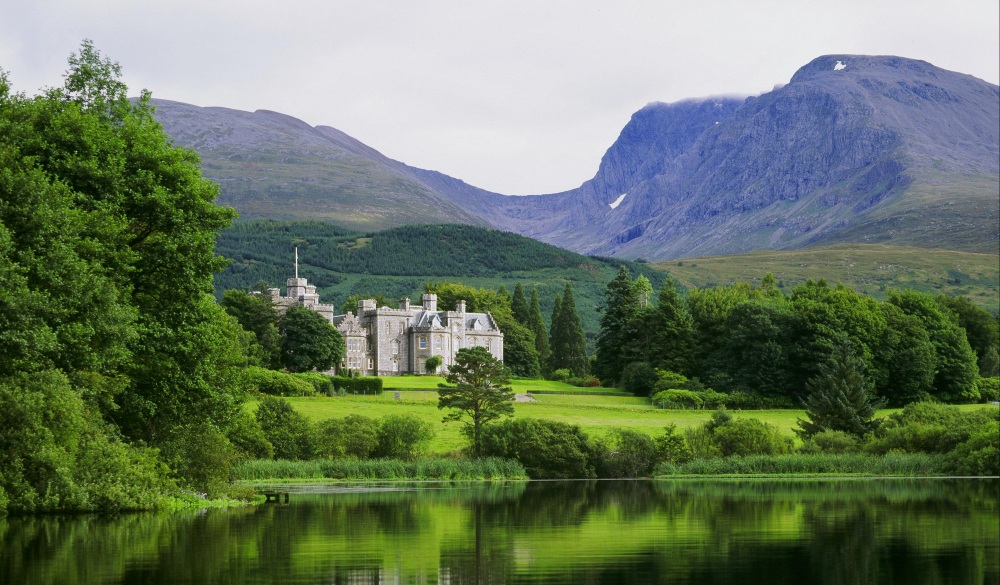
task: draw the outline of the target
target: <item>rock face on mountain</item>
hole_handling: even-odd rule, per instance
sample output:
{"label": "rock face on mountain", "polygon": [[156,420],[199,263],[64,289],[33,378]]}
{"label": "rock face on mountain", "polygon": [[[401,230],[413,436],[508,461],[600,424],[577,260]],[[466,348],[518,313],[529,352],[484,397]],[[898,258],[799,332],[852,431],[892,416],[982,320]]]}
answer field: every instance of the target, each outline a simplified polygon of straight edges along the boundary
{"label": "rock face on mountain", "polygon": [[651,105],[637,113],[605,156],[595,178],[574,191],[497,205],[486,213],[491,222],[535,238],[589,253],[658,259],[741,252],[756,249],[796,248],[819,242],[880,241],[996,252],[1000,161],[1000,93],[998,87],[966,75],[946,71],[923,62],[893,57],[837,55],[818,58],[799,70],[787,85],[746,101],[720,100]]}
{"label": "rock face on mountain", "polygon": [[468,223],[494,226],[584,253],[662,259],[845,242],[884,242],[997,253],[1000,208],[1000,88],[973,77],[944,70],[924,62],[888,56],[831,55],[817,58],[796,72],[788,84],[754,98],[715,98],[651,104],[636,112],[603,158],[596,176],[576,189],[551,195],[505,196],[479,189],[453,178],[391,160],[335,129],[309,125],[271,112],[248,113],[159,102],[158,117],[176,142],[196,149],[203,157],[205,174],[222,183],[223,199],[247,216],[324,218],[352,227],[388,227],[405,223]]}

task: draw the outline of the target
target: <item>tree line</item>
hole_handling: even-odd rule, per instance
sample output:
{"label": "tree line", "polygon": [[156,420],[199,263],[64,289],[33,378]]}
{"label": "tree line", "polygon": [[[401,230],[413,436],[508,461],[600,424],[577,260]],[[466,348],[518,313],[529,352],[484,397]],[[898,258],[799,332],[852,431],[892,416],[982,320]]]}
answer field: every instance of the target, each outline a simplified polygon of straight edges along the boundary
{"label": "tree line", "polygon": [[677,373],[720,392],[750,394],[769,400],[772,405],[800,406],[809,386],[840,347],[846,345],[865,370],[865,381],[871,383],[872,397],[892,407],[927,399],[953,403],[976,402],[993,396],[981,396],[979,379],[997,377],[1000,366],[997,317],[962,298],[908,291],[891,291],[885,302],[839,285],[832,286],[822,280],[806,282],[785,295],[769,273],[756,287],[747,283],[690,291],[684,299],[670,280],[659,291],[657,304],[649,303],[649,287],[623,269],[607,287],[592,372],[606,385],[623,386],[638,393],[650,393],[657,381],[656,371]]}

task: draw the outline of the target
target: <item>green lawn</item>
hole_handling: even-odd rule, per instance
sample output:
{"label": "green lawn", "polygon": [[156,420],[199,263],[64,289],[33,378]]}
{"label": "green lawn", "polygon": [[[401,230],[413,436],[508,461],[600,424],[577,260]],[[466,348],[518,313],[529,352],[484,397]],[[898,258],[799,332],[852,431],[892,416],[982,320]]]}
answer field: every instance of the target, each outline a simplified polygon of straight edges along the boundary
{"label": "green lawn", "polygon": [[[673,423],[682,429],[697,426],[710,419],[711,411],[677,411],[654,409],[647,399],[627,396],[588,396],[548,394],[535,396],[536,402],[515,402],[515,417],[542,418],[579,425],[587,432],[601,437],[614,427],[624,427],[654,435],[661,434],[666,425]],[[466,442],[460,432],[461,424],[441,422],[445,412],[437,408],[437,391],[415,391],[401,392],[397,401],[392,390],[378,396],[306,397],[286,398],[295,408],[313,421],[356,414],[377,418],[390,414],[408,413],[432,424],[437,434],[430,446],[430,453],[441,455],[463,448]],[[803,416],[802,411],[759,411],[733,412],[735,416],[751,416],[774,424],[788,434],[796,424],[796,418]]]}
{"label": "green lawn", "polygon": [[[681,429],[699,426],[710,419],[712,410],[663,410],[652,407],[647,399],[629,396],[589,396],[565,394],[534,395],[535,402],[515,402],[515,417],[541,418],[578,425],[586,432],[594,436],[604,436],[614,427],[628,428],[655,436],[661,434],[665,426],[672,423]],[[433,390],[400,392],[398,401],[392,390],[377,396],[303,397],[286,398],[294,408],[313,421],[356,414],[377,418],[391,414],[411,414],[432,424],[437,434],[429,449],[429,455],[443,455],[462,449],[466,443],[459,423],[442,423],[445,412],[437,408],[438,393]],[[734,417],[749,417],[773,424],[783,433],[793,436],[798,419],[805,417],[804,410],[758,410],[754,411],[730,411]],[[899,409],[885,409],[878,412],[878,417],[885,417]],[[962,409],[988,408],[986,405],[962,405]],[[434,379],[429,376],[410,379]]]}
{"label": "green lawn", "polygon": [[[511,381],[511,385],[516,394],[526,393],[538,391],[575,393],[584,392],[612,392],[616,390],[602,387],[586,388],[580,388],[563,382],[534,379],[516,379]],[[441,383],[445,383],[445,378],[438,376],[387,376],[382,378],[384,390],[436,390]]]}

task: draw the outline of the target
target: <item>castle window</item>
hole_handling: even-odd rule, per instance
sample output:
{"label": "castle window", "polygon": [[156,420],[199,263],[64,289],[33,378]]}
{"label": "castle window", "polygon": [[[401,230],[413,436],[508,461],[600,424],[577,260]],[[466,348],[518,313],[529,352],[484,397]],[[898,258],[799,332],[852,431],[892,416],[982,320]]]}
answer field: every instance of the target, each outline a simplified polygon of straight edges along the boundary
{"label": "castle window", "polygon": [[370,358],[369,356],[367,366],[368,370],[372,370],[374,367],[374,363],[373,358]]}
{"label": "castle window", "polygon": [[487,338],[486,341],[486,347],[491,350],[492,350],[492,340],[489,338]]}
{"label": "castle window", "polygon": [[418,337],[418,345],[419,349],[426,349],[427,347],[427,341],[426,336],[422,335]]}
{"label": "castle window", "polygon": [[400,346],[399,341],[394,340],[391,344],[391,353],[394,355],[398,355]]}
{"label": "castle window", "polygon": [[438,335],[439,336],[435,336],[435,350],[441,350],[442,346],[442,336]]}
{"label": "castle window", "polygon": [[392,362],[392,371],[394,372],[398,372],[398,362],[394,360]]}

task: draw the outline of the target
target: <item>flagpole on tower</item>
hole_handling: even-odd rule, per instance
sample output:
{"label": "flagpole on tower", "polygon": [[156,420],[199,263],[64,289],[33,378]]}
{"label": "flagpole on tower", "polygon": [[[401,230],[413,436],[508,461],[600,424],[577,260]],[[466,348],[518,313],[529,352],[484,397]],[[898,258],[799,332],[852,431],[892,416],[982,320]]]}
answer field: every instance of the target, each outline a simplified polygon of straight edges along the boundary
{"label": "flagpole on tower", "polygon": [[295,248],[295,278],[298,279],[298,258],[297,245]]}

